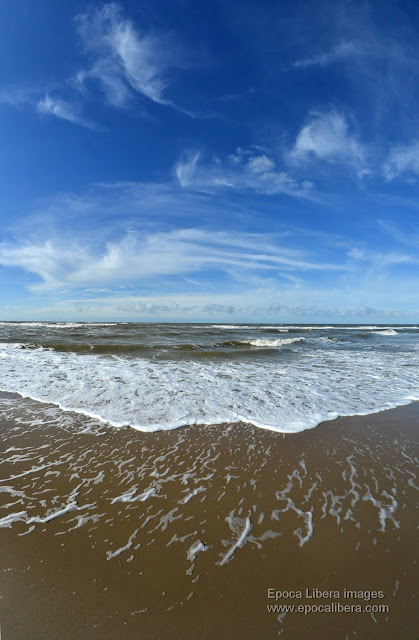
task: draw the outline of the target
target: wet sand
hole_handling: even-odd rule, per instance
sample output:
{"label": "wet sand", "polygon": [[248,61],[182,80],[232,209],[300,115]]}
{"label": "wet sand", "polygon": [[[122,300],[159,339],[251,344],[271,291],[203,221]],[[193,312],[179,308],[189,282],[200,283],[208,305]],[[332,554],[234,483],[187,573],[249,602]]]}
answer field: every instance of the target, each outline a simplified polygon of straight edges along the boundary
{"label": "wet sand", "polygon": [[[342,418],[298,434],[284,435],[244,425],[205,426],[148,434],[128,429],[113,429],[86,418],[8,394],[0,394],[0,411],[9,417],[0,423],[0,596],[0,619],[3,640],[72,639],[263,639],[267,638],[324,640],[417,638],[416,489],[418,403],[373,415]],[[267,605],[333,605],[386,605],[387,611],[286,613],[268,611]],[[383,591],[383,598],[344,598],[344,589],[360,592]],[[302,592],[302,598],[268,598],[268,590]],[[340,592],[328,597],[312,598],[315,589]]]}

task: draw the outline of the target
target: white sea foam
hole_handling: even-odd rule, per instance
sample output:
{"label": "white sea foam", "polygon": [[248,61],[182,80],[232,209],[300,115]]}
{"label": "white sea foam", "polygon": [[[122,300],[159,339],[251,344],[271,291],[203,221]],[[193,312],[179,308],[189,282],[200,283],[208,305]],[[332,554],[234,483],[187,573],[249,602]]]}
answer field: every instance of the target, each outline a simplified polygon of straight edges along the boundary
{"label": "white sea foam", "polygon": [[242,340],[236,341],[244,345],[249,345],[257,347],[268,347],[272,348],[284,346],[291,344],[305,341],[305,338],[301,337],[297,337],[293,338],[289,338],[267,339],[256,339]]}
{"label": "white sea foam", "polygon": [[20,511],[22,512],[17,512],[9,514],[6,516],[0,519],[0,528],[9,528],[16,522],[21,521],[25,522],[27,517],[27,511]]}
{"label": "white sea foam", "polygon": [[228,563],[239,548],[243,547],[246,542],[253,527],[250,516],[243,520],[234,516],[234,511],[226,518],[232,531],[239,534],[237,539],[231,546],[225,554],[223,554],[222,559],[216,564],[223,565]]}
{"label": "white sea foam", "polygon": [[133,545],[134,540],[136,537],[140,529],[136,529],[130,537],[126,545],[123,546],[119,548],[115,551],[114,552],[110,551],[106,551],[107,559],[108,560],[110,560],[120,555],[127,550],[129,550]]}
{"label": "white sea foam", "polygon": [[[176,428],[190,424],[208,424],[245,421],[259,427],[285,432],[294,432],[313,427],[321,422],[341,415],[368,414],[419,399],[419,353],[416,333],[398,334],[396,352],[388,352],[380,346],[394,340],[384,327],[380,333],[383,339],[371,341],[373,348],[338,347],[343,343],[306,341],[301,337],[263,339],[253,338],[243,341],[244,346],[260,349],[261,358],[242,359],[246,349],[237,350],[240,358],[206,359],[180,358],[170,359],[127,358],[123,356],[62,352],[46,349],[21,349],[19,343],[0,343],[0,389],[17,393],[101,420],[117,427],[129,425],[144,432]],[[278,355],[268,354],[266,346],[277,350]],[[299,342],[293,350],[281,348]]]}
{"label": "white sea foam", "polygon": [[151,487],[142,492],[140,495],[136,495],[137,491],[137,485],[129,489],[123,494],[112,499],[111,500],[111,505],[118,502],[129,503],[137,502],[139,501],[143,502],[156,495],[156,491],[155,487]]}
{"label": "white sea foam", "polygon": [[389,329],[384,329],[372,331],[372,333],[380,335],[392,335],[390,336],[399,335],[396,333],[398,332],[393,329],[387,328]]}
{"label": "white sea foam", "polygon": [[142,502],[146,501],[153,496],[157,495],[156,494],[156,489],[153,487],[151,487],[138,496],[138,500]]}
{"label": "white sea foam", "polygon": [[209,550],[212,546],[208,546],[201,542],[201,540],[198,540],[188,549],[187,554],[187,558],[190,562],[194,562],[196,558],[198,553],[203,552]]}
{"label": "white sea foam", "polygon": [[398,506],[396,499],[385,491],[381,491],[381,495],[385,496],[389,500],[390,504],[386,505],[382,501],[375,498],[371,493],[370,489],[367,484],[367,492],[363,498],[364,501],[370,501],[378,510],[378,516],[381,527],[380,526],[380,531],[384,533],[386,529],[386,523],[388,519],[392,521],[395,528],[398,529],[400,528],[400,522],[395,520],[394,515]]}
{"label": "white sea foam", "polygon": [[300,510],[297,510],[299,514],[303,516],[305,521],[306,530],[304,536],[301,528],[296,529],[294,532],[299,538],[299,546],[302,547],[305,543],[309,541],[313,534],[314,529],[313,522],[313,511],[304,512]]}
{"label": "white sea foam", "polygon": [[67,504],[65,506],[54,510],[50,508],[44,516],[36,516],[28,517],[27,511],[23,511],[10,514],[0,520],[0,528],[10,527],[14,522],[21,521],[31,525],[35,523],[46,524],[55,519],[74,511],[80,511],[94,506],[94,504],[88,504],[81,506],[78,505],[77,501],[73,499],[74,493],[69,496]]}
{"label": "white sea foam", "polygon": [[[16,490],[11,486],[0,486],[0,493],[8,493],[13,497],[22,497],[26,498],[27,497],[25,493],[21,491]],[[10,458],[8,460],[10,463]]]}
{"label": "white sea foam", "polygon": [[0,321],[0,326],[10,327],[15,326],[23,328],[34,328],[38,327],[43,328],[54,328],[67,329],[89,327],[101,327],[114,326],[120,324],[126,324],[124,323],[118,323],[82,322],[41,322],[37,321],[15,322]]}
{"label": "white sea foam", "polygon": [[249,329],[254,330],[276,330],[279,332],[289,332],[290,330],[297,331],[299,330],[304,331],[320,330],[329,329],[339,329],[339,326],[325,325],[311,325],[313,326],[305,325],[260,325],[256,324],[252,325],[224,324],[219,325],[215,324],[213,325],[209,325],[213,328],[219,329],[240,330],[245,330]]}
{"label": "white sea foam", "polygon": [[179,501],[180,504],[185,504],[192,500],[195,496],[204,491],[206,491],[206,488],[202,486],[195,488],[192,492],[188,493],[184,498]]}
{"label": "white sea foam", "polygon": [[[78,504],[75,500],[70,502],[66,506],[54,511],[55,510],[49,510],[45,516],[34,516],[26,520],[27,524],[37,523],[44,524],[48,523],[50,521],[68,513],[75,510],[79,510]],[[84,508],[91,505],[86,505]]]}
{"label": "white sea foam", "polygon": [[235,324],[219,325],[213,324],[215,325],[211,325],[211,328],[222,329],[230,329],[234,330],[249,329],[253,329],[257,328],[257,325],[239,325]]}
{"label": "white sea foam", "polygon": [[132,487],[125,492],[121,495],[111,499],[111,504],[113,504],[119,502],[128,503],[137,501],[138,499],[139,498],[134,495],[137,493],[137,485],[133,487]]}

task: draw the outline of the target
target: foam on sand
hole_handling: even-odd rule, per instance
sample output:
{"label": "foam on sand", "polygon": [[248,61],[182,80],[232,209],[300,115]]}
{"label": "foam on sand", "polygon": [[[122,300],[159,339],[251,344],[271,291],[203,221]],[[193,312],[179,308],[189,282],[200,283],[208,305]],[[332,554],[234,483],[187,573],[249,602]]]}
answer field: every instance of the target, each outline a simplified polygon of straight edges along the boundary
{"label": "foam on sand", "polygon": [[193,562],[194,562],[198,554],[198,553],[206,551],[210,549],[211,547],[206,545],[199,540],[196,541],[196,542],[191,545],[187,552],[187,557],[188,561]]}
{"label": "foam on sand", "polygon": [[117,557],[127,550],[128,550],[133,546],[133,542],[137,535],[140,529],[136,529],[130,537],[127,543],[123,546],[119,548],[115,551],[114,552],[110,551],[106,552],[107,558],[107,560],[110,560],[116,557]]}
{"label": "foam on sand", "polygon": [[234,510],[225,518],[234,533],[239,533],[237,540],[232,545],[217,564],[223,565],[229,562],[237,550],[245,545],[253,526],[249,515],[243,522],[243,520],[234,516],[235,510]]}

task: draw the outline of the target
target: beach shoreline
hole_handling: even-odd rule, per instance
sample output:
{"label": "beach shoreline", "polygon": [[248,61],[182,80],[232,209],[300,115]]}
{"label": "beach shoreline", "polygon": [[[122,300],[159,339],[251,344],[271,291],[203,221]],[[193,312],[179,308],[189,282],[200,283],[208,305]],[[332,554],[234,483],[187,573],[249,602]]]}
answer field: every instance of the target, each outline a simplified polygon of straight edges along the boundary
{"label": "beach shoreline", "polygon": [[[1,393],[2,413],[10,418],[1,422],[0,533],[4,550],[0,562],[0,616],[4,638],[153,638],[298,638],[309,632],[311,638],[373,638],[415,637],[415,479],[419,402],[374,414],[341,418],[295,434],[281,434],[243,424],[188,427],[148,434],[129,429],[115,429],[78,415],[66,415],[51,406]],[[268,605],[348,605],[344,589],[361,593],[383,592],[383,598],[350,600],[358,606],[386,604],[388,612],[271,612]],[[328,591],[338,597],[308,597],[317,591]],[[282,594],[277,600],[268,597],[269,589]],[[285,592],[302,593],[302,598],[284,597]]]}

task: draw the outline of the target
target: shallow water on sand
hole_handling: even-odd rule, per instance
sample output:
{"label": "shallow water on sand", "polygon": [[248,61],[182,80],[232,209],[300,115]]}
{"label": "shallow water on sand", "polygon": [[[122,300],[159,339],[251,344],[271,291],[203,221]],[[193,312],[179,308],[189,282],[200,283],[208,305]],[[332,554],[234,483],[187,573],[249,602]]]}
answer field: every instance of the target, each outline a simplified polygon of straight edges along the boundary
{"label": "shallow water on sand", "polygon": [[[324,640],[357,636],[374,638],[414,637],[415,519],[417,448],[412,438],[417,421],[417,405],[371,416],[342,419],[293,436],[267,432],[245,424],[198,427],[150,434],[109,427],[73,413],[61,414],[53,407],[3,393],[0,408],[9,421],[1,426],[0,534],[4,551],[0,560],[1,614],[6,637],[89,638],[241,638],[303,638],[309,629],[311,638]],[[384,612],[351,614],[294,614],[268,611],[268,604],[296,604],[293,600],[272,601],[267,597],[269,588],[284,592],[310,589],[339,590],[339,597],[320,599],[315,604],[347,603],[342,590],[383,591]],[[297,604],[314,604],[305,595]],[[363,607],[371,602],[357,598],[356,604]]]}

